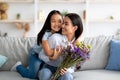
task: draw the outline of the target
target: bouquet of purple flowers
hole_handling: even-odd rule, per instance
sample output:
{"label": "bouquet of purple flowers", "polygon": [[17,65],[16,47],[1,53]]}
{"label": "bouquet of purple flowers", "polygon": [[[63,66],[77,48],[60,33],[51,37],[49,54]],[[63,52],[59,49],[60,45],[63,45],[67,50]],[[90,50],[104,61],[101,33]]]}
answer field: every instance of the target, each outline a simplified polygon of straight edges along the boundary
{"label": "bouquet of purple flowers", "polygon": [[64,48],[62,52],[63,52],[63,59],[60,65],[57,69],[56,71],[51,78],[51,80],[57,80],[57,79],[60,75],[60,70],[64,68],[71,68],[69,67],[73,66],[77,64],[80,64],[81,62],[86,60],[90,57],[89,54],[91,47],[91,46],[86,44],[83,42],[80,42],[76,43],[76,45],[70,44],[72,45],[69,45],[65,48]]}

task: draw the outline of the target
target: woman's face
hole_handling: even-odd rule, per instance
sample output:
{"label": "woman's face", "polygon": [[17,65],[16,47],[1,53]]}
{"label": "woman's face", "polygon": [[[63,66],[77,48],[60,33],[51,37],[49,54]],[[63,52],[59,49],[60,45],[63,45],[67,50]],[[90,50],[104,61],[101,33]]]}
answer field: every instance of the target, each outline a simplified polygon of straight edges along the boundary
{"label": "woman's face", "polygon": [[61,26],[63,22],[62,16],[56,13],[57,14],[53,14],[51,17],[51,29],[53,33],[56,32],[58,32],[61,28]]}
{"label": "woman's face", "polygon": [[75,32],[75,26],[73,26],[72,22],[69,17],[65,17],[64,20],[64,22],[62,26],[62,34],[67,35],[74,34]]}

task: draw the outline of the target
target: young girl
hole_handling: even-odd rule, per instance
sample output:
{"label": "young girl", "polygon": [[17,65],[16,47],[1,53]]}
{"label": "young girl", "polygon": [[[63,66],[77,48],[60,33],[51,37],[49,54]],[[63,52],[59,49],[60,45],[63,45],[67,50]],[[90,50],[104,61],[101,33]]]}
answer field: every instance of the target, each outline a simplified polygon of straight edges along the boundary
{"label": "young girl", "polygon": [[[78,17],[80,16],[74,13],[70,13],[66,15],[64,19],[64,23],[62,27],[62,34],[64,35],[58,34],[54,34],[50,37],[48,41],[50,42],[50,46],[51,48],[55,48],[55,47],[60,45],[64,47],[65,46],[69,44],[71,44],[82,34],[83,30],[83,25],[80,17]],[[53,59],[48,62],[46,62],[43,66],[43,67],[39,72],[39,80],[50,80],[50,79],[52,75],[53,74],[54,74],[62,59],[62,56],[57,53],[53,53],[52,55],[54,55],[51,57],[55,57]],[[75,68],[74,67],[72,68],[67,69],[65,68],[61,69],[60,72],[61,76],[56,80],[73,80],[73,76],[71,74],[72,71],[73,73]]]}
{"label": "young girl", "polygon": [[[49,46],[48,41],[47,41],[50,36],[54,33],[56,32],[60,32],[61,26],[63,22],[62,16],[60,12],[56,10],[54,10],[49,13],[47,18],[42,29],[38,34],[37,39],[37,44],[36,44],[31,48],[30,53],[29,62],[28,69],[23,66],[20,61],[15,64],[12,68],[11,70],[15,70],[15,69],[24,77],[28,78],[35,79],[37,78],[37,74],[41,65],[43,61],[38,58],[38,54],[40,53],[40,55],[43,54],[42,49],[43,48],[47,56],[51,56],[53,56],[50,54],[53,54],[53,50],[51,50]],[[48,59],[46,56],[46,60],[48,60]]]}

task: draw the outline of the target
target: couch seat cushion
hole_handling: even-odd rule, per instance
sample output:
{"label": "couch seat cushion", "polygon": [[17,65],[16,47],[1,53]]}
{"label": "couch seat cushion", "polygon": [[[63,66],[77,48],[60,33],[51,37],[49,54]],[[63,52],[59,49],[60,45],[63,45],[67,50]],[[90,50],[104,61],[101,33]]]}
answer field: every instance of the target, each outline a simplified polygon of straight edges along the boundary
{"label": "couch seat cushion", "polygon": [[10,71],[0,71],[0,80],[32,80],[34,79],[23,78],[18,72]]}
{"label": "couch seat cushion", "polygon": [[75,78],[75,80],[120,80],[120,71],[116,71],[104,70],[85,70],[87,71],[82,71],[74,72],[73,74]]}

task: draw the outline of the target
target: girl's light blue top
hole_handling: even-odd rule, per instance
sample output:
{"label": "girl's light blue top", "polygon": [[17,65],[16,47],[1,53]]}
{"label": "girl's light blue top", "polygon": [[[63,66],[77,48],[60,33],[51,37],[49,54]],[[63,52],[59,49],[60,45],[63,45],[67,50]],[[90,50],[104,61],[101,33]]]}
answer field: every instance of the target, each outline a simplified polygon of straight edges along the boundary
{"label": "girl's light blue top", "polygon": [[[64,35],[59,34],[55,33],[53,35],[49,37],[48,41],[51,49],[53,49],[59,46],[65,47],[69,44],[74,43],[72,42],[76,39],[74,38],[70,43],[68,40],[66,36]],[[62,60],[62,56],[57,59],[58,60],[49,60],[49,58],[44,54],[44,50],[42,48],[40,55],[39,53],[39,58],[43,60],[45,63],[55,67],[58,67],[60,64]],[[75,67],[74,69],[74,67],[70,68],[69,67],[69,72],[74,72]],[[41,53],[42,53],[42,54],[41,55]]]}
{"label": "girl's light blue top", "polygon": [[[33,47],[33,48],[36,54],[37,52],[39,54],[41,51],[43,49],[41,44],[39,45],[38,46],[36,42]],[[52,34],[52,33],[48,31],[47,30],[43,36],[42,40],[48,40],[48,39]]]}

